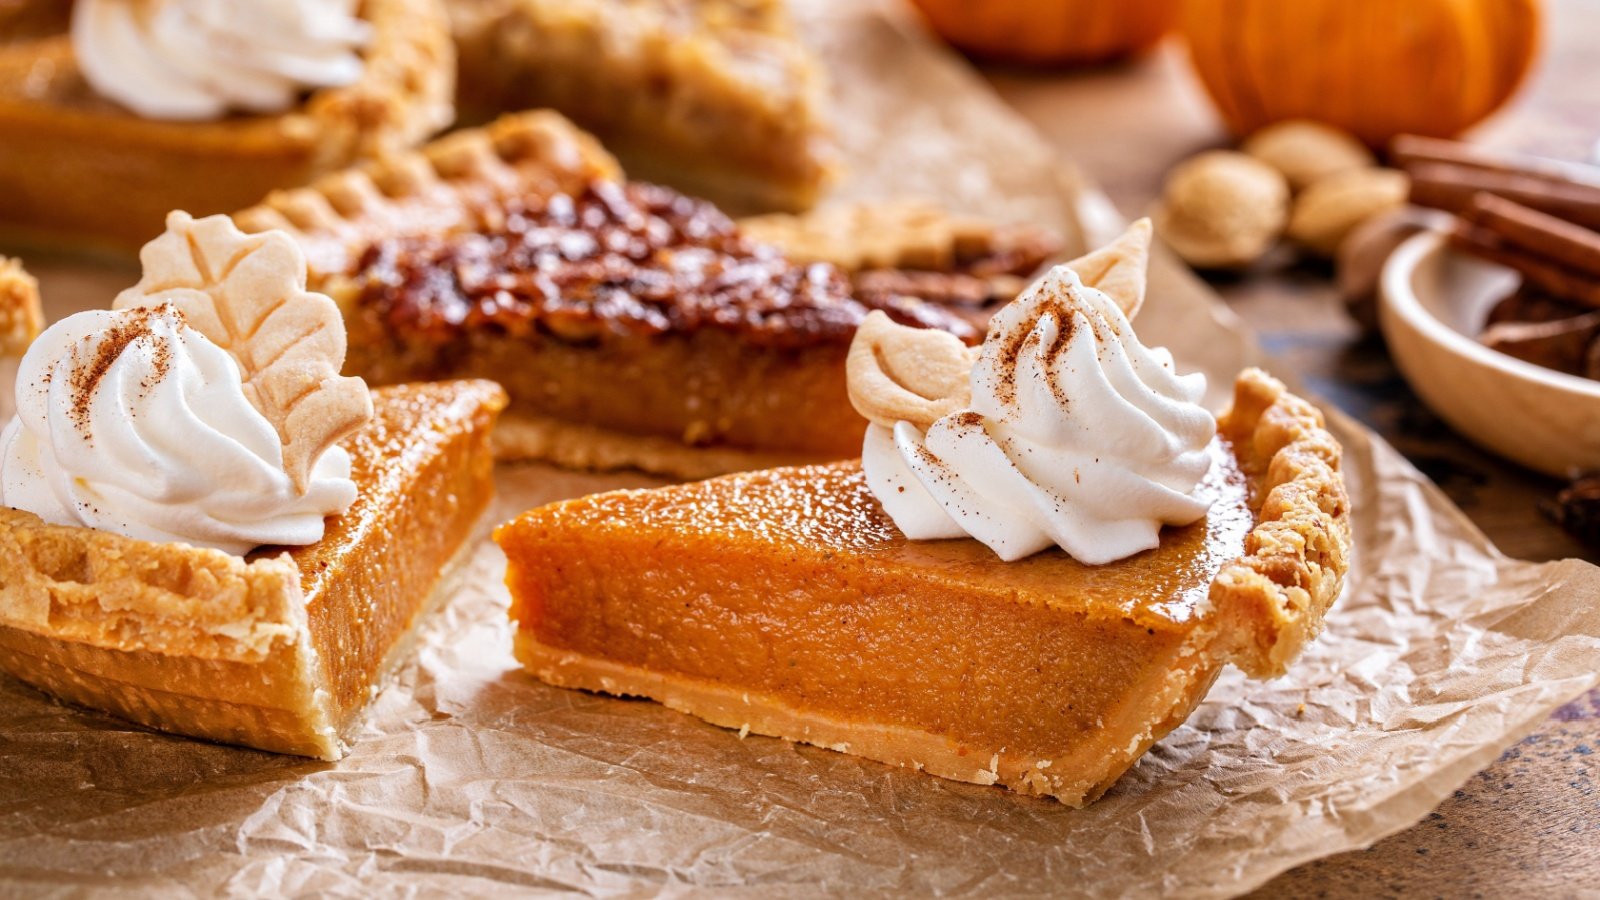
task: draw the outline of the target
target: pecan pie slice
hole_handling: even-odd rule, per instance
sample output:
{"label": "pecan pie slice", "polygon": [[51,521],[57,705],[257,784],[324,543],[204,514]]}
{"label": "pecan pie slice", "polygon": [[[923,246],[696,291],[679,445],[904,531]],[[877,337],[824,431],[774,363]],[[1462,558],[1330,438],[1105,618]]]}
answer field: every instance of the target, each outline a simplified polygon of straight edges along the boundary
{"label": "pecan pie slice", "polygon": [[302,242],[312,269],[312,285],[340,301],[351,332],[349,370],[375,383],[462,377],[490,377],[505,385],[513,401],[497,434],[501,454],[587,468],[634,467],[687,479],[766,464],[837,459],[857,454],[863,421],[848,402],[843,364],[854,329],[871,309],[882,309],[904,323],[945,329],[972,343],[981,337],[981,327],[948,305],[920,299],[913,290],[861,291],[832,263],[794,263],[773,245],[752,240],[715,207],[660,186],[624,181],[614,160],[591,138],[551,112],[509,116],[485,128],[458,132],[414,153],[339,174],[304,190],[280,193],[236,218],[246,230],[285,229]]}

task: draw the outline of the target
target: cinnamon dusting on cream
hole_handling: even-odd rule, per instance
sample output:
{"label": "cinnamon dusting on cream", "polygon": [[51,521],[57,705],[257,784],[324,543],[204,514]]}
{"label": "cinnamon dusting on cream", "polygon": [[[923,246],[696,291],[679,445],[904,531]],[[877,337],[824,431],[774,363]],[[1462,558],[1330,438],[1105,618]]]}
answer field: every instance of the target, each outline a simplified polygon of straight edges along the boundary
{"label": "cinnamon dusting on cream", "polygon": [[[1056,546],[1087,565],[1103,564],[1159,545],[1162,526],[1188,524],[1204,514],[1210,502],[1194,493],[1210,465],[1207,447],[1215,433],[1215,421],[1201,404],[1205,379],[1175,374],[1169,352],[1141,344],[1128,319],[1142,304],[1150,229],[1140,222],[1120,240],[1081,261],[1092,282],[1068,264],[1052,270],[996,315],[975,360],[962,348],[948,348],[884,319],[869,319],[859,331],[850,356],[850,392],[855,405],[871,422],[863,443],[863,467],[869,488],[902,533],[914,541],[971,537],[991,547],[1003,560],[1014,560]],[[971,359],[959,384],[950,369]]]}
{"label": "cinnamon dusting on cream", "polygon": [[142,344],[149,348],[151,356],[150,372],[141,382],[140,388],[147,391],[165,379],[172,367],[172,348],[153,330],[152,323],[159,318],[175,318],[180,326],[186,325],[183,314],[169,303],[158,307],[136,309],[121,317],[94,345],[92,354],[86,361],[74,353],[75,366],[71,372],[69,416],[87,440],[92,441],[91,421],[94,398],[102,381],[123,354]]}

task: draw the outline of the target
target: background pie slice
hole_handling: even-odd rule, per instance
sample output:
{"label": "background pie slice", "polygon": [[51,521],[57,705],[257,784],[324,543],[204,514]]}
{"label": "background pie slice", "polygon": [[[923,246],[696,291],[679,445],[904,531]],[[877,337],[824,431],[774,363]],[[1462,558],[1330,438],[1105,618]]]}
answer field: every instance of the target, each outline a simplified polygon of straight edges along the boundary
{"label": "background pie slice", "polygon": [[184,544],[157,544],[90,529],[47,525],[30,513],[0,508],[0,669],[56,696],[158,729],[284,753],[338,760],[365,706],[405,654],[451,563],[468,543],[493,491],[489,434],[505,396],[489,382],[452,382],[375,390],[373,420],[342,443],[351,454],[358,499],[344,515],[330,517],[323,540],[300,548],[261,548],[244,558]]}
{"label": "background pie slice", "polygon": [[818,63],[799,41],[785,0],[447,0],[460,57],[460,104],[466,116],[483,120],[503,111],[549,107],[558,110],[601,137],[637,177],[661,181],[735,209],[804,209],[833,178],[836,161],[826,121],[826,89]]}
{"label": "background pie slice", "polygon": [[[378,384],[463,376],[491,378],[505,384],[513,401],[497,437],[503,455],[597,469],[632,467],[688,479],[767,465],[854,457],[865,422],[848,403],[843,363],[856,326],[871,308],[881,308],[903,323],[944,328],[971,342],[981,338],[980,308],[925,300],[913,290],[856,291],[845,271],[827,262],[794,263],[774,246],[749,239],[716,208],[666,188],[623,179],[616,163],[594,139],[554,113],[535,111],[446,136],[419,151],[326,177],[309,189],[281,192],[234,218],[245,230],[285,229],[302,244],[311,267],[311,287],[339,300],[351,334],[347,370]],[[1014,276],[1039,265],[1039,254],[1008,253],[981,257]]]}
{"label": "background pie slice", "polygon": [[832,205],[801,214],[772,213],[739,220],[740,230],[751,238],[778,246],[791,259],[800,263],[827,262],[848,273],[856,297],[913,296],[948,306],[982,330],[995,310],[1020,294],[1033,274],[1064,249],[1059,235],[1044,227],[1027,224],[999,223],[977,217],[958,215],[921,200]]}
{"label": "background pie slice", "polygon": [[78,69],[67,33],[71,4],[62,0],[24,0],[0,4],[0,181],[0,237],[44,243],[85,242],[130,251],[160,232],[168,210],[185,209],[198,216],[237,209],[280,187],[299,185],[361,158],[410,147],[449,124],[453,118],[454,50],[440,0],[362,0],[359,14],[372,25],[373,40],[363,52],[365,71],[355,85],[312,92],[298,109],[275,116],[235,116],[213,122],[174,122],[143,119],[94,93]]}
{"label": "background pie slice", "polygon": [[1184,721],[1228,662],[1259,678],[1277,676],[1319,631],[1348,566],[1350,508],[1339,471],[1340,449],[1315,409],[1257,370],[1239,377],[1234,405],[1212,447],[1215,465],[1200,489],[1216,499],[1207,517],[1191,526],[1165,529],[1159,548],[1104,566],[1084,566],[1056,549],[1007,564],[975,540],[908,542],[870,495],[858,462],[754,472],[656,490],[613,492],[541,507],[501,527],[496,535],[508,558],[517,655],[531,673],[553,685],[648,697],[720,725],[810,743],[963,781],[1006,786],[1079,805],[1098,797],[1152,744]]}

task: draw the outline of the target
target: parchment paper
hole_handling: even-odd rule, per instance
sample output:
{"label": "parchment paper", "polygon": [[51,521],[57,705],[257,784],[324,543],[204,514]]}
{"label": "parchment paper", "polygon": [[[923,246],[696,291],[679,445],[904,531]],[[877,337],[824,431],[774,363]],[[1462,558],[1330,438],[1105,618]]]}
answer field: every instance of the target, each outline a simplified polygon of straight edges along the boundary
{"label": "parchment paper", "polygon": [[[333,765],[156,735],[98,714],[60,706],[11,680],[0,679],[0,893],[55,888],[160,894],[435,894],[543,889],[629,896],[747,888],[773,894],[940,892],[971,897],[1018,893],[1221,896],[1243,891],[1304,860],[1359,847],[1409,825],[1558,706],[1595,684],[1600,663],[1600,570],[1575,560],[1538,566],[1507,560],[1422,476],[1384,443],[1336,414],[1356,516],[1357,563],[1324,635],[1280,681],[1254,684],[1230,670],[1186,725],[1161,742],[1099,803],[1082,811],[981,786],[957,784],[819,749],[725,731],[654,705],[544,687],[515,669],[496,549],[481,545],[449,607],[429,621],[419,654],[378,699],[352,756]],[[834,66],[856,178],[846,194],[916,192],[999,216],[1068,221],[1085,194],[1061,178],[1043,145],[960,65],[870,11],[816,17],[811,30]],[[1260,357],[1253,341],[1187,270],[1161,259],[1140,331],[1209,375],[1219,398],[1239,367]],[[649,480],[505,468],[494,522],[543,501]],[[107,302],[130,272],[45,262],[45,288],[55,312]]]}

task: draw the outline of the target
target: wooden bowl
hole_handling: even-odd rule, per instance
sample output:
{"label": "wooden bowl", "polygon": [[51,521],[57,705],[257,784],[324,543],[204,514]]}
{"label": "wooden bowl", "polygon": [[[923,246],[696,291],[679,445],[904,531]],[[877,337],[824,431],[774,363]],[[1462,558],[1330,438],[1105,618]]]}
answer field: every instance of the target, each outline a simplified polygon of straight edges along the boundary
{"label": "wooden bowl", "polygon": [[1567,476],[1575,469],[1600,470],[1600,382],[1561,373],[1494,351],[1476,340],[1493,305],[1514,289],[1519,279],[1513,271],[1449,249],[1444,235],[1430,230],[1407,240],[1387,260],[1381,282],[1380,325],[1397,366],[1418,395],[1453,428],[1478,445],[1529,468],[1555,476]]}

